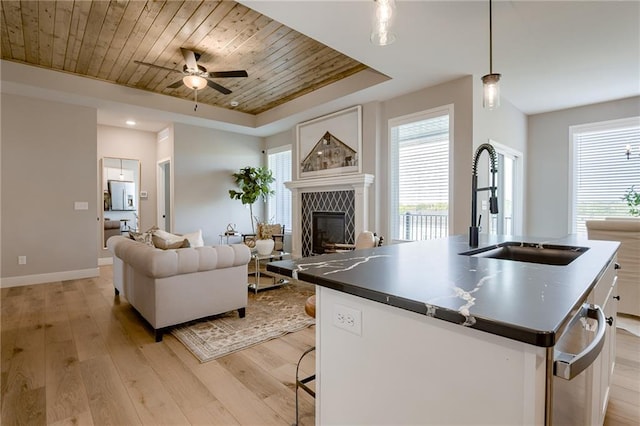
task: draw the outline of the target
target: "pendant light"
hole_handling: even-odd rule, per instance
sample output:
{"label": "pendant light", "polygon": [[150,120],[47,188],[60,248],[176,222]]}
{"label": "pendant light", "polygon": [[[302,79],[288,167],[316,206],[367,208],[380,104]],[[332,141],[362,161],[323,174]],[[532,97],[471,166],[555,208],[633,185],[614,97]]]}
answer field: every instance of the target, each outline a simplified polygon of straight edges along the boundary
{"label": "pendant light", "polygon": [[370,40],[374,45],[385,46],[391,44],[396,40],[396,35],[392,30],[393,23],[395,16],[395,0],[374,0],[375,4],[375,8],[373,16],[372,27],[372,31],[370,36]]}
{"label": "pendant light", "polygon": [[493,73],[492,62],[493,55],[492,54],[492,0],[489,0],[489,54],[490,72],[482,77],[483,87],[483,107],[484,107],[490,110],[494,109],[500,106],[500,91],[499,82],[501,74],[497,73]]}
{"label": "pendant light", "polygon": [[120,159],[120,171],[119,180],[123,181],[124,180],[123,167],[122,159]]}

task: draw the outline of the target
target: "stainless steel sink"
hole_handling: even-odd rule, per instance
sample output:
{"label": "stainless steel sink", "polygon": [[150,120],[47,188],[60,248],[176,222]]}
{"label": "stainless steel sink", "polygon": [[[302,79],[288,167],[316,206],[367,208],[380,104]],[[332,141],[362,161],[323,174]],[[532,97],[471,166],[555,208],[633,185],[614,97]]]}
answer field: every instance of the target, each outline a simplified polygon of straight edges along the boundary
{"label": "stainless steel sink", "polygon": [[491,258],[523,262],[536,263],[550,265],[568,265],[589,249],[584,247],[541,244],[537,243],[515,242],[504,242],[504,243],[476,249],[458,254],[469,256]]}

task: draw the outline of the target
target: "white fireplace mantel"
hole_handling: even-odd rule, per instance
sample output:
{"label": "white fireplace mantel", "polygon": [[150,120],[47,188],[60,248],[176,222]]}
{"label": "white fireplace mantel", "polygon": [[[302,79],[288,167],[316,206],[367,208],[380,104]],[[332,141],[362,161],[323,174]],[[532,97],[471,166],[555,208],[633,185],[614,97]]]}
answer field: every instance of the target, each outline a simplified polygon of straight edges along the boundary
{"label": "white fireplace mantel", "polygon": [[302,253],[302,243],[301,239],[302,233],[301,225],[302,199],[301,194],[313,192],[355,190],[355,204],[354,209],[355,221],[354,226],[356,235],[363,231],[368,229],[369,224],[368,219],[368,207],[369,201],[368,188],[374,181],[374,175],[368,174],[351,174],[349,175],[344,175],[297,180],[284,183],[286,187],[291,190],[292,196],[292,254],[294,258],[301,257]]}

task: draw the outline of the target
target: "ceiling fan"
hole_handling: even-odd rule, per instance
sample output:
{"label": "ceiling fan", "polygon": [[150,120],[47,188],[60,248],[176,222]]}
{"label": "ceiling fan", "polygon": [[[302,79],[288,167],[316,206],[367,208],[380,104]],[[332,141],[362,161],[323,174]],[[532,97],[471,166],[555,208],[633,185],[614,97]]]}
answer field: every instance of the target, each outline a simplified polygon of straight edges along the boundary
{"label": "ceiling fan", "polygon": [[181,48],[185,63],[182,70],[174,69],[145,62],[134,60],[134,63],[173,72],[178,72],[184,74],[183,78],[166,87],[169,88],[177,88],[184,84],[187,87],[195,91],[196,109],[197,107],[197,91],[203,89],[208,86],[226,95],[233,92],[229,89],[215,82],[210,80],[210,78],[223,78],[248,77],[246,70],[223,71],[216,71],[208,72],[204,66],[198,64],[197,61],[201,55],[191,50]]}

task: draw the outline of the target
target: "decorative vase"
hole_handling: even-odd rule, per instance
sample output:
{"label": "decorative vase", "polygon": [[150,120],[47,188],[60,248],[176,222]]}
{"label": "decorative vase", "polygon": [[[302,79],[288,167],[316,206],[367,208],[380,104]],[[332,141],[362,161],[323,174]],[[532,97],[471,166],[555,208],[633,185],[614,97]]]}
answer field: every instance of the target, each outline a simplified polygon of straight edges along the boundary
{"label": "decorative vase", "polygon": [[259,239],[261,240],[256,240],[255,245],[255,247],[259,255],[267,255],[271,254],[274,248],[275,241],[272,239]]}

